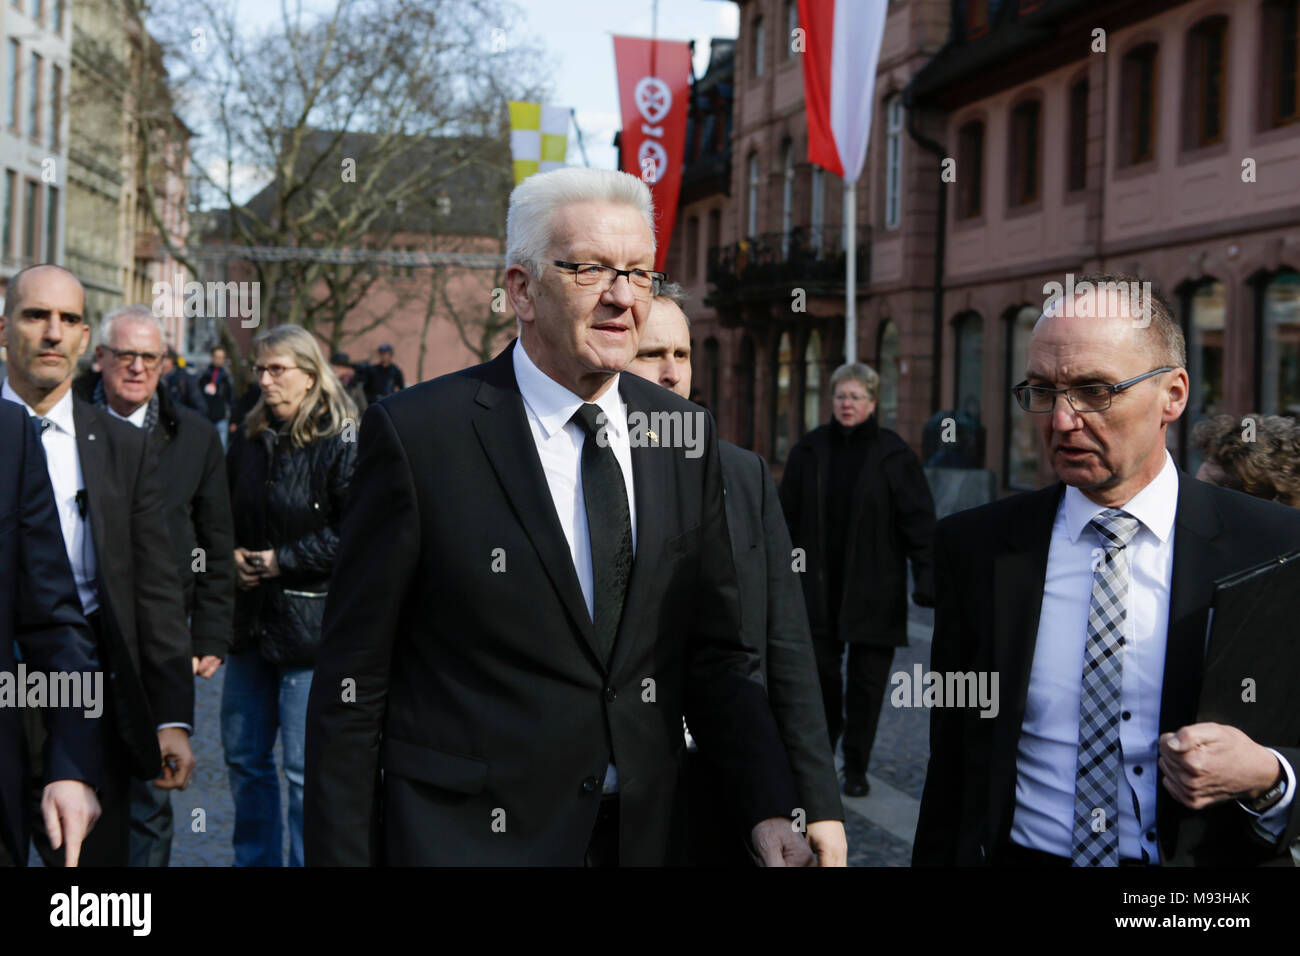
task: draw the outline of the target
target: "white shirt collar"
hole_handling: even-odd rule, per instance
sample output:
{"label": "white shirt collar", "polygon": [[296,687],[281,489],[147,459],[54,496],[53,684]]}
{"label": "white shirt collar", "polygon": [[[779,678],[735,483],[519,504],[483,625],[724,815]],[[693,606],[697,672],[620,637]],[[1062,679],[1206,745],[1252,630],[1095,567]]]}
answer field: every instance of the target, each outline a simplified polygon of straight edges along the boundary
{"label": "white shirt collar", "polygon": [[7,377],[0,392],[0,396],[4,399],[24,406],[31,417],[43,417],[51,422],[53,426],[73,437],[76,435],[73,411],[73,400],[72,389],[68,390],[55,406],[45,416],[39,416],[13,389]]}
{"label": "white shirt collar", "polygon": [[[1172,531],[1176,513],[1179,485],[1178,473],[1171,456],[1166,449],[1166,462],[1158,475],[1125,504],[1115,506],[1136,518],[1163,543],[1167,541]],[[1107,508],[1090,500],[1078,488],[1067,486],[1062,505],[1064,509],[1070,541],[1075,543],[1091,520]]]}
{"label": "white shirt collar", "polygon": [[[584,400],[540,370],[528,355],[520,338],[513,351],[513,362],[517,383],[524,402],[536,418],[548,440],[567,424],[581,405],[585,404]],[[611,385],[594,403],[605,413],[606,425],[611,438],[621,437],[626,431],[626,414],[619,392],[619,377],[616,373]]]}
{"label": "white shirt collar", "polygon": [[143,428],[148,411],[148,407],[149,403],[147,401],[128,415],[124,416],[120,415],[113,410],[111,406],[106,406],[108,413],[113,417],[120,420],[128,422],[138,428]]}

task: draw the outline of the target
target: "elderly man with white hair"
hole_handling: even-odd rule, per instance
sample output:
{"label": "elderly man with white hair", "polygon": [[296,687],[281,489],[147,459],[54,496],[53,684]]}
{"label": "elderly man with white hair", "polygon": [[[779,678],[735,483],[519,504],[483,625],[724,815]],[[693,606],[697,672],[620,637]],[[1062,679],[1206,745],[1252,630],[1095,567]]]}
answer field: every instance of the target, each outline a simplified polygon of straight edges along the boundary
{"label": "elderly man with white hair", "polygon": [[[231,629],[234,603],[233,528],[223,453],[219,436],[205,416],[174,403],[166,386],[160,387],[164,348],[162,324],[146,305],[128,305],[109,312],[101,322],[95,356],[102,373],[83,376],[75,385],[78,395],[112,416],[146,430],[157,454],[166,521],[181,582],[193,648],[193,672],[209,679],[225,657]],[[135,866],[166,866],[169,858],[172,834],[170,791],[138,779],[132,783],[130,861]]]}
{"label": "elderly man with white hair", "polygon": [[[681,861],[686,853],[683,716],[717,765],[742,825],[734,835],[765,865],[809,865],[814,856],[793,822],[802,818],[782,743],[758,675],[758,654],[744,640],[724,510],[719,455],[711,419],[692,404],[634,375],[619,375],[632,358],[663,274],[656,272],[652,201],[645,183],[626,173],[570,168],[530,177],[512,192],[507,219],[507,292],[521,324],[520,337],[489,363],[409,388],[366,410],[308,712],[304,837],[308,865],[660,865]],[[629,426],[653,414],[703,415],[703,448],[681,448]]]}

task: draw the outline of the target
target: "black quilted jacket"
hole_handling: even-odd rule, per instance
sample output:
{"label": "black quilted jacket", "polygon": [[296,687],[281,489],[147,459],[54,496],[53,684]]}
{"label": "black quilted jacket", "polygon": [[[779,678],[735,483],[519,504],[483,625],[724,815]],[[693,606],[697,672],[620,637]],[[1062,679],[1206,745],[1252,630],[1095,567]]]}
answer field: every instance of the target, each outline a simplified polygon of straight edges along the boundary
{"label": "black quilted jacket", "polygon": [[313,667],[325,600],[338,546],[338,527],[356,459],[355,431],[321,439],[306,448],[294,447],[288,438],[268,429],[250,440],[241,429],[234,437],[227,458],[236,546],[254,550],[274,548],[282,575],[264,581],[257,588],[237,593],[232,651],[256,647],[266,660],[288,667]]}

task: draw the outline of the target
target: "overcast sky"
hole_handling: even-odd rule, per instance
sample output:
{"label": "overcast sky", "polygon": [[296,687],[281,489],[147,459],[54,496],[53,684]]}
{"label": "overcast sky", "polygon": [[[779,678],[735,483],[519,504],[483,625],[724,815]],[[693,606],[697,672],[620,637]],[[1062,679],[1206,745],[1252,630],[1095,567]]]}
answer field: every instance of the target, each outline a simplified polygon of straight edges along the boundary
{"label": "overcast sky", "polygon": [[[558,71],[553,78],[556,105],[575,108],[591,166],[615,169],[617,158],[611,139],[621,125],[612,35],[652,36],[653,0],[512,0],[524,15],[524,26],[540,41]],[[707,68],[710,39],[738,36],[739,8],[730,0],[659,0],[657,21],[659,38],[696,42],[695,74],[699,75]],[[281,15],[280,4],[261,0],[240,0],[241,14],[249,25],[278,22]],[[571,129],[568,162],[576,164],[583,162]],[[329,0],[306,0],[305,7],[329,7]]]}
{"label": "overcast sky", "polygon": [[[522,17],[520,29],[528,31],[528,39],[544,47],[547,62],[556,68],[551,80],[554,105],[574,108],[590,166],[616,169],[617,155],[611,141],[621,126],[613,41],[614,34],[696,42],[694,69],[697,76],[707,69],[711,38],[734,38],[738,35],[739,9],[731,0],[658,0],[657,33],[653,32],[655,4],[650,0],[513,0]],[[251,29],[274,26],[281,21],[281,4],[265,0],[238,0],[242,21]],[[234,175],[235,195],[244,202],[266,184],[270,171],[237,165]],[[584,160],[571,124],[566,161],[579,166]],[[298,0],[305,9],[332,9],[334,0]],[[218,182],[226,176],[218,161],[208,171]],[[191,125],[204,135],[204,124],[200,117],[191,117]],[[506,35],[507,53],[512,40]]]}

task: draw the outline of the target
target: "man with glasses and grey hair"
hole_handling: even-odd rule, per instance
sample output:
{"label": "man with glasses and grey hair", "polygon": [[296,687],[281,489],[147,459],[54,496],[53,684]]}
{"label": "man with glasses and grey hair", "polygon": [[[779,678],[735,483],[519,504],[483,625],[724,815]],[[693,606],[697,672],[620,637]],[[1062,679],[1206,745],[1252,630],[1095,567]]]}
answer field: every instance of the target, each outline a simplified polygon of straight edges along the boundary
{"label": "man with glasses and grey hair", "polygon": [[[85,375],[75,383],[78,395],[115,419],[123,420],[145,431],[157,455],[167,526],[180,579],[192,646],[192,672],[207,679],[213,676],[225,657],[231,632],[234,605],[233,526],[222,444],[206,415],[174,403],[168,388],[160,383],[165,352],[161,322],[146,305],[128,305],[110,311],[101,322],[95,356],[102,373]],[[139,779],[132,781],[130,864],[134,866],[166,866],[169,862],[173,823],[169,790]]]}
{"label": "man with glasses and grey hair", "polygon": [[810,865],[815,859],[797,827],[798,801],[782,743],[758,675],[758,653],[744,641],[724,509],[718,451],[710,419],[701,450],[651,438],[643,423],[653,414],[691,415],[698,407],[623,370],[631,360],[663,274],[656,272],[652,200],[643,181],[618,171],[568,168],[529,177],[512,192],[507,219],[507,291],[521,324],[521,335],[492,362],[403,390],[366,410],[308,711],[304,837],[308,865],[661,865],[685,858],[684,718],[716,763],[751,852],[766,865]]}
{"label": "man with glasses and grey hair", "polygon": [[[1134,277],[1102,275],[1078,279],[1073,296],[1051,302],[1030,336],[1025,380],[1012,391],[1024,412],[1035,417],[1046,454],[1060,481],[1047,488],[952,515],[937,526],[936,617],[930,670],[941,674],[998,674],[999,707],[990,715],[973,702],[931,710],[931,754],[914,847],[913,864],[1026,866],[1209,865],[1291,864],[1287,849],[1300,830],[1295,793],[1300,741],[1269,733],[1256,741],[1235,727],[1197,719],[1210,606],[1216,580],[1293,550],[1300,539],[1300,515],[1288,508],[1199,482],[1176,469],[1165,438],[1187,407],[1188,385],[1183,334],[1166,301]],[[1129,290],[1097,309],[1093,289],[1116,285]]]}

